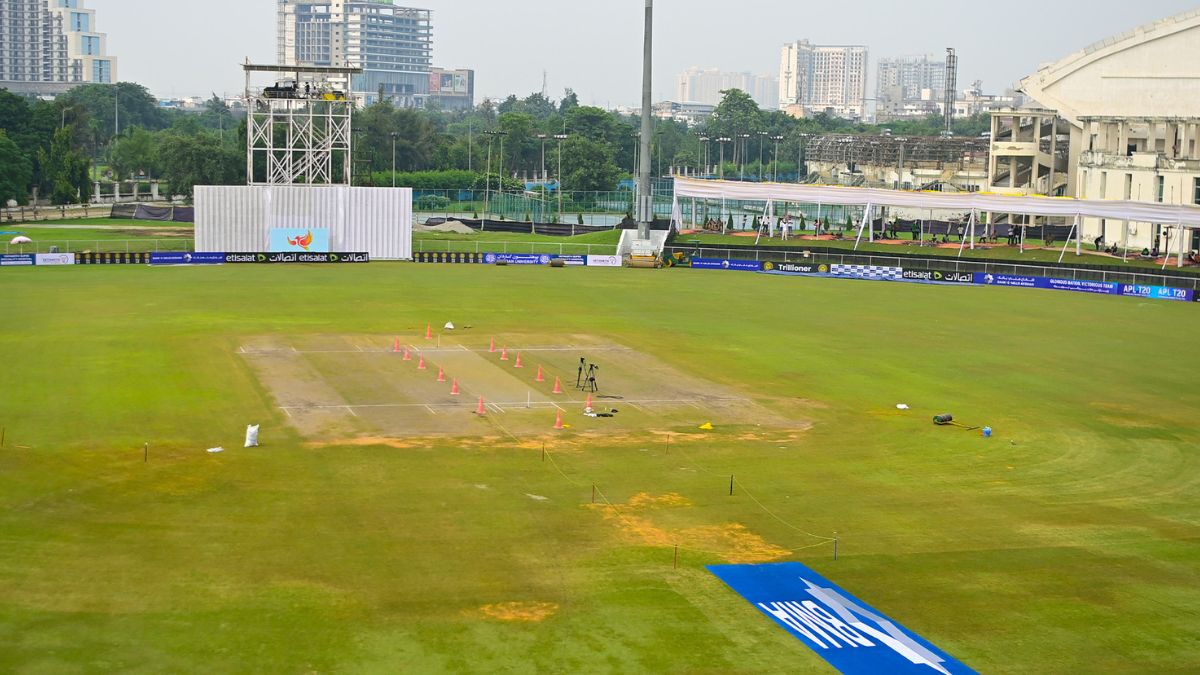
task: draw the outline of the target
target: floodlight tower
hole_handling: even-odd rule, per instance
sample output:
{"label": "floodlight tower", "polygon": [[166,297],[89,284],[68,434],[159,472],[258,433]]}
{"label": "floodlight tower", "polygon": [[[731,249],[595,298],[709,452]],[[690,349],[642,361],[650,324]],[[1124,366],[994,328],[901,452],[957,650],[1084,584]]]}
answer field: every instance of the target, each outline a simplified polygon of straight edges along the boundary
{"label": "floodlight tower", "polygon": [[[256,65],[247,62],[243,66],[246,75],[247,131],[247,181],[249,185],[352,185],[352,133],[351,114],[354,104],[345,91],[352,75],[362,73],[360,68]],[[273,73],[278,79],[274,86],[257,89],[251,87],[252,73]]]}
{"label": "floodlight tower", "polygon": [[956,97],[958,63],[955,48],[947,48],[944,100],[945,131],[948,136],[952,131],[954,112],[954,105]]}
{"label": "floodlight tower", "polygon": [[654,198],[650,176],[651,170],[651,147],[653,128],[651,112],[652,104],[652,55],[653,33],[653,0],[645,0],[645,20],[641,127],[640,150],[640,162],[638,178],[638,198],[637,209],[638,239],[649,240],[651,224],[653,218],[653,206]]}

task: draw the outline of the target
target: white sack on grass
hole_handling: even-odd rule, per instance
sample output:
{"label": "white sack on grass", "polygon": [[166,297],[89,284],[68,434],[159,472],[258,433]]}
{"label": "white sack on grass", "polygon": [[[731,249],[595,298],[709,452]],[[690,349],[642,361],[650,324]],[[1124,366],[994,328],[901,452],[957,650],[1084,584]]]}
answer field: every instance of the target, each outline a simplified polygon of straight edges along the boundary
{"label": "white sack on grass", "polygon": [[225,450],[221,447],[214,447],[216,448],[211,448],[207,450],[208,453],[213,454],[220,453],[224,451]]}
{"label": "white sack on grass", "polygon": [[258,447],[259,445],[258,439],[259,435],[259,425],[248,425],[246,431],[245,443],[244,448]]}

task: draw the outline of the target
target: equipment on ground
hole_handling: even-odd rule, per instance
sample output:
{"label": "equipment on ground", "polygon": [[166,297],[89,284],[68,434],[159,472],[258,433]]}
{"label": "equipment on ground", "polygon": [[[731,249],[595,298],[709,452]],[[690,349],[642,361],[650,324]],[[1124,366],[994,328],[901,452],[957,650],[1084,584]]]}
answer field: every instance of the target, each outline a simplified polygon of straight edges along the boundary
{"label": "equipment on ground", "polygon": [[971,431],[980,429],[980,426],[969,426],[955,421],[953,415],[949,413],[945,413],[934,416],[933,419],[934,424],[940,426],[953,426]]}

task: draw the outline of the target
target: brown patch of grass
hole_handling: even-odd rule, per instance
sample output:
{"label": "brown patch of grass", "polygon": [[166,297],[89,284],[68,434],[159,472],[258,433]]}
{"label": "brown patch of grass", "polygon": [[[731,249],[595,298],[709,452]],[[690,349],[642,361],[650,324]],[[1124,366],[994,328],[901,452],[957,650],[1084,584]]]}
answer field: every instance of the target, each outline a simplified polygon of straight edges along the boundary
{"label": "brown patch of grass", "polygon": [[409,449],[424,447],[428,444],[418,439],[404,439],[380,437],[357,437],[359,438],[341,439],[330,441],[310,442],[305,444],[306,448],[321,449],[333,447],[363,447],[380,446],[398,449]]}
{"label": "brown patch of grass", "polygon": [[480,612],[487,618],[497,620],[511,622],[541,622],[557,613],[559,606],[553,603],[535,602],[508,602],[486,605],[480,608]]}
{"label": "brown patch of grass", "polygon": [[[304,446],[312,448],[383,446],[398,449],[417,449],[449,444],[465,449],[514,449],[540,452],[542,448],[559,454],[581,452],[597,447],[664,447],[669,434],[671,444],[711,440],[711,434],[681,434],[658,431],[628,433],[590,433],[570,435],[549,435],[516,439],[500,436],[407,436],[403,437],[365,436],[308,442]],[[776,429],[746,432],[734,437],[738,441],[783,444],[799,442],[808,428],[791,430]]]}
{"label": "brown patch of grass", "polygon": [[678,507],[687,506],[691,506],[692,502],[685,497],[676,493],[668,493],[661,495],[653,495],[644,492],[637,494],[630,498],[626,504],[632,508],[644,508],[662,506]]}
{"label": "brown patch of grass", "polygon": [[604,519],[615,524],[623,535],[643,545],[668,548],[678,545],[681,549],[714,554],[733,564],[768,562],[787,558],[793,552],[771,544],[738,522],[670,530],[658,525],[648,517],[634,512],[660,506],[689,506],[692,502],[679,494],[652,495],[639,492],[622,505],[595,504],[589,507],[600,510]]}

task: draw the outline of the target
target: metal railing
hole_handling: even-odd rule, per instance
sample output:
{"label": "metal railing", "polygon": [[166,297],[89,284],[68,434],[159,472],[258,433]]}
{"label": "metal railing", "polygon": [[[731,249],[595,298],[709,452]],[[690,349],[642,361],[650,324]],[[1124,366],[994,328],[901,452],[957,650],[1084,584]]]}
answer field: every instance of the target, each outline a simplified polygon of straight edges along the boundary
{"label": "metal railing", "polygon": [[4,243],[4,253],[11,254],[29,253],[31,254],[57,252],[62,253],[96,252],[101,253],[136,252],[194,252],[194,238],[172,238],[165,239],[82,240],[40,240],[27,244],[18,244]]}
{"label": "metal railing", "polygon": [[1200,277],[1163,275],[1147,272],[1095,270],[1061,266],[1047,266],[1024,263],[1007,263],[972,261],[941,257],[898,257],[858,253],[836,254],[825,252],[806,255],[802,252],[763,249],[747,250],[692,245],[688,246],[673,245],[666,247],[664,254],[683,253],[694,257],[764,261],[802,264],[813,263],[884,266],[912,269],[924,269],[947,272],[980,273],[1044,277],[1190,289],[1200,292]]}
{"label": "metal railing", "polygon": [[430,240],[415,240],[413,243],[415,252],[444,253],[503,253],[565,255],[616,255],[618,247],[614,244],[598,244],[538,242],[478,241],[448,240],[444,241]]}

